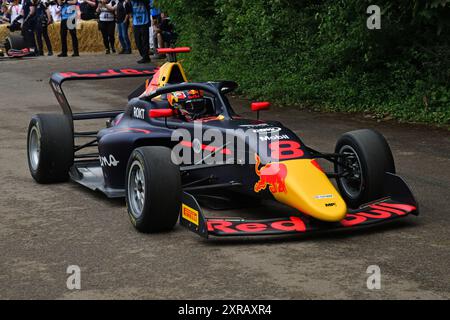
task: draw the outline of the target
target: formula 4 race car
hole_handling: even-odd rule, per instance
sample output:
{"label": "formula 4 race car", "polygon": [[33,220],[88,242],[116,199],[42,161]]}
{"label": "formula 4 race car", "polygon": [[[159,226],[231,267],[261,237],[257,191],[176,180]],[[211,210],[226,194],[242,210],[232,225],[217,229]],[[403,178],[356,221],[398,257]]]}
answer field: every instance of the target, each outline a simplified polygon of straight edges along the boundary
{"label": "formula 4 race car", "polygon": [[[176,53],[189,52],[189,48],[160,49],[163,54],[168,54],[168,61],[159,68],[132,68],[82,72],[62,72],[53,74],[50,83],[64,114],[41,114],[33,116],[28,129],[28,161],[31,174],[38,183],[52,183],[72,180],[90,189],[100,191],[110,198],[125,197],[130,220],[137,230],[144,232],[158,232],[172,230],[177,223],[206,238],[210,236],[240,236],[296,234],[361,227],[399,219],[418,212],[418,205],[406,183],[396,174],[393,156],[386,140],[377,132],[366,129],[345,133],[338,140],[333,153],[321,153],[304,144],[297,135],[277,121],[263,121],[259,119],[259,112],[270,107],[268,102],[252,102],[251,109],[257,113],[257,119],[246,119],[236,114],[226,95],[238,87],[234,81],[195,83],[188,82],[181,64],[176,61]],[[143,77],[147,80],[128,97],[128,104],[124,110],[73,113],[61,86],[67,81]],[[93,119],[107,119],[107,126],[99,131],[75,131],[75,122]],[[328,160],[335,168],[326,173],[316,159]],[[220,215],[214,217],[206,216],[207,211]],[[332,179],[336,180],[337,188],[332,183]],[[244,213],[235,217],[236,211]]]}
{"label": "formula 4 race car", "polygon": [[3,44],[0,47],[0,59],[19,58],[35,56],[35,52],[33,48],[28,48],[25,43],[24,38],[20,34],[16,33],[11,33],[5,40]]}

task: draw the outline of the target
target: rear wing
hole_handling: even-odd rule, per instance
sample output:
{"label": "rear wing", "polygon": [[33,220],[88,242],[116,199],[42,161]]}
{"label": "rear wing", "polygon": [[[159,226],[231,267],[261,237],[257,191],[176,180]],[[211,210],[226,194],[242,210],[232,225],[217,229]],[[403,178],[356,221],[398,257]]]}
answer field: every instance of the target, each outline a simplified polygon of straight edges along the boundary
{"label": "rear wing", "polygon": [[156,67],[146,67],[144,68],[122,68],[102,70],[88,71],[62,72],[53,73],[50,79],[50,85],[64,113],[71,121],[73,126],[73,120],[100,119],[114,117],[124,111],[122,110],[78,113],[73,113],[70,105],[66,97],[62,88],[63,83],[67,81],[93,80],[125,78],[146,77],[150,77],[156,73]]}
{"label": "rear wing", "polygon": [[[74,145],[74,157],[75,161],[82,161],[97,160],[99,156],[98,151],[92,153],[80,151],[90,148],[98,146],[97,135],[98,131],[86,131],[76,132],[74,126],[74,120],[106,119],[115,117],[124,111],[122,107],[121,110],[105,111],[100,111],[77,113],[73,113],[70,105],[61,86],[67,81],[91,80],[126,78],[145,77],[151,77],[156,71],[154,67],[147,67],[145,68],[125,68],[90,71],[63,72],[53,73],[50,79],[50,85],[64,113],[70,122],[72,128]],[[131,95],[135,94],[139,90],[145,90],[146,82],[138,88]],[[89,139],[88,143],[84,139]]]}

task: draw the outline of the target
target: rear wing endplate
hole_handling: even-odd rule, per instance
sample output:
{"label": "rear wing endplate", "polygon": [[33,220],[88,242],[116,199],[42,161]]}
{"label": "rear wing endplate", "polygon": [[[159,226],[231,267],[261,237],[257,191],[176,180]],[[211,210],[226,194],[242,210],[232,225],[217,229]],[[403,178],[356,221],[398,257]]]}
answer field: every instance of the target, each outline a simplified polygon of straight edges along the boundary
{"label": "rear wing endplate", "polygon": [[53,73],[50,79],[50,85],[65,115],[69,117],[71,121],[76,120],[93,119],[97,119],[113,117],[124,110],[117,111],[97,112],[76,113],[74,114],[62,88],[63,83],[67,81],[90,80],[113,79],[122,78],[151,77],[155,72],[156,67],[146,67],[144,68],[122,68],[101,70],[89,71],[61,72]]}

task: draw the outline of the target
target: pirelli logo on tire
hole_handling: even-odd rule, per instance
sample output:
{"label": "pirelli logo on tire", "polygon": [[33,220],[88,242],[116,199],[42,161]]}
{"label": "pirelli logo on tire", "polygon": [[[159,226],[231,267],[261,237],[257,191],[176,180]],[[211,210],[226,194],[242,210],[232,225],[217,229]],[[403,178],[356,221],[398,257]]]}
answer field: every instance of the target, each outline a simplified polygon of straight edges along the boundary
{"label": "pirelli logo on tire", "polygon": [[199,224],[199,212],[196,210],[184,204],[182,204],[182,218],[196,225],[197,227]]}

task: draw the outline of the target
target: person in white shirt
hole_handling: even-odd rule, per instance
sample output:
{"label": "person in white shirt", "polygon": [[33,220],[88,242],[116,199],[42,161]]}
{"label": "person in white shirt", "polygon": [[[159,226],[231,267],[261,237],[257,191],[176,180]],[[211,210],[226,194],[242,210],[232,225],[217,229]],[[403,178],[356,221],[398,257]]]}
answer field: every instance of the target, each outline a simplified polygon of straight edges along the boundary
{"label": "person in white shirt", "polygon": [[116,52],[115,47],[115,16],[116,0],[100,0],[97,9],[98,14],[99,12],[99,30],[101,31],[106,52],[106,54],[110,54],[111,50],[114,54]]}
{"label": "person in white shirt", "polygon": [[51,2],[49,6],[49,10],[52,18],[52,22],[57,22],[61,21],[61,9],[59,5],[55,2]]}
{"label": "person in white shirt", "polygon": [[[19,0],[14,0],[9,8],[10,20],[12,24],[19,16],[21,16],[22,5],[19,2]],[[23,20],[23,18],[17,20],[18,23],[22,24]]]}

